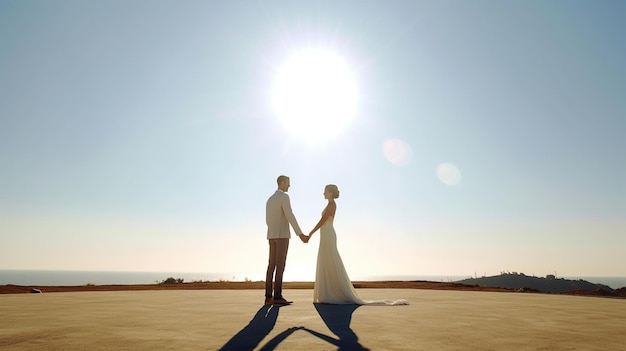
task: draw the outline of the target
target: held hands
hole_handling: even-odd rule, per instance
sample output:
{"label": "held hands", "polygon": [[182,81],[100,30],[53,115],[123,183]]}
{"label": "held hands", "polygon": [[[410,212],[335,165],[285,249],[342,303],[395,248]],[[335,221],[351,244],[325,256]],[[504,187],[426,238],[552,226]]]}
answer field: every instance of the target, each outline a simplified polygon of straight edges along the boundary
{"label": "held hands", "polygon": [[302,234],[297,235],[299,236],[303,243],[308,243],[309,239],[310,241],[310,236],[309,236]]}

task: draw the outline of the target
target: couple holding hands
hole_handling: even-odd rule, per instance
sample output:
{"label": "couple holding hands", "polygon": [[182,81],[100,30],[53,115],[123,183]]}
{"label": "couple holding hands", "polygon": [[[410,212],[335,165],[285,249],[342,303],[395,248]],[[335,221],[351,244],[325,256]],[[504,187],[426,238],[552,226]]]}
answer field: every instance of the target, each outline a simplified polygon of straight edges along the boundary
{"label": "couple holding hands", "polygon": [[335,184],[325,185],[324,196],[329,202],[324,209],[320,220],[308,236],[302,232],[292,211],[289,198],[287,192],[290,186],[290,181],[289,177],[282,175],[277,178],[278,190],[267,200],[266,207],[267,238],[269,243],[269,262],[266,274],[265,304],[272,304],[278,306],[283,306],[293,303],[282,296],[282,283],[290,235],[289,224],[305,244],[316,231],[320,229],[320,244],[318,252],[315,283],[314,288],[314,303],[343,304],[351,304],[402,305],[409,303],[405,300],[388,300],[370,301],[361,299],[357,294],[349,278],[337,249],[336,234],[333,225],[336,208],[335,199],[339,197],[339,190]]}

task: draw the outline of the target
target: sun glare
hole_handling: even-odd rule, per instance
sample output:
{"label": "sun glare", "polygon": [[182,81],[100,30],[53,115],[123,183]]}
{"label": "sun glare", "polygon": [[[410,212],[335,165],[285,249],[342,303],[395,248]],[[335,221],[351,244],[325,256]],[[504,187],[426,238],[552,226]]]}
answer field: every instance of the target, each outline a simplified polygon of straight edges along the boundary
{"label": "sun glare", "polygon": [[356,114],[357,96],[355,83],[351,70],[342,58],[333,52],[322,50],[305,50],[295,54],[279,69],[272,92],[273,107],[278,118],[283,126],[292,137],[305,140],[312,143],[321,142],[337,134],[349,124]]}

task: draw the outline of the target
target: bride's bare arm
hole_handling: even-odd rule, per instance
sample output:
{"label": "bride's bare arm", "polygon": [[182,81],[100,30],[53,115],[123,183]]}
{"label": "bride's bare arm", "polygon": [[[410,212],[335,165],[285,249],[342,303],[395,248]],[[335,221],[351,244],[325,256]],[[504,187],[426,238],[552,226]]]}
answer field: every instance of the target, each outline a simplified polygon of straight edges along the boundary
{"label": "bride's bare arm", "polygon": [[334,216],[334,215],[336,211],[336,203],[332,200],[327,206],[324,211],[320,220],[314,228],[309,234],[310,238],[314,232],[315,233],[326,221],[330,216]]}

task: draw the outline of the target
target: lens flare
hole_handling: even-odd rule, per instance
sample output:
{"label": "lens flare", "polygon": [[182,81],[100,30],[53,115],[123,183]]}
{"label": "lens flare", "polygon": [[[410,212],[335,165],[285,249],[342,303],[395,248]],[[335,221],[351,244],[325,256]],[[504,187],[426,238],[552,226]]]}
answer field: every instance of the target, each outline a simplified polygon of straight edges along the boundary
{"label": "lens flare", "polygon": [[450,163],[440,163],[437,168],[437,174],[440,180],[445,184],[449,186],[455,186],[459,184],[461,180],[461,172],[457,167]]}
{"label": "lens flare", "polygon": [[405,166],[409,164],[411,160],[412,156],[412,151],[410,147],[407,143],[400,139],[394,138],[386,140],[383,144],[383,153],[386,159],[391,163],[397,166]]}

